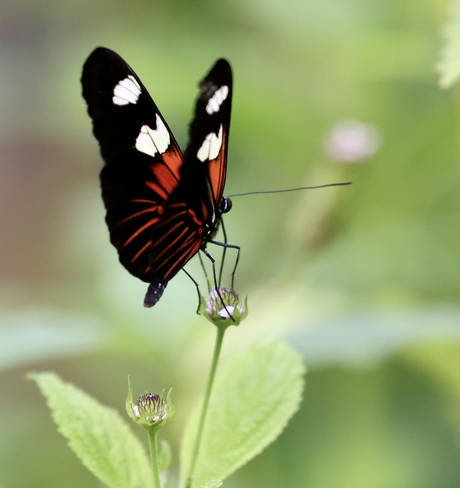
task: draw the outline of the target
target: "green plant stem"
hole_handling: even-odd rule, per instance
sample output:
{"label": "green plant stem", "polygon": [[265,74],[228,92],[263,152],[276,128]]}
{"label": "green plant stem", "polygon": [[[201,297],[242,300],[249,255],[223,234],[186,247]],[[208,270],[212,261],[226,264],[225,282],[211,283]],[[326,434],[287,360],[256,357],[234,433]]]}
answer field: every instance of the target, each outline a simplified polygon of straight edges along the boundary
{"label": "green plant stem", "polygon": [[158,460],[157,432],[157,429],[153,429],[149,431],[149,444],[151,457],[152,467],[154,482],[154,488],[161,488],[160,477],[159,473]]}
{"label": "green plant stem", "polygon": [[196,464],[199,454],[201,441],[203,433],[210,398],[221,350],[224,336],[227,327],[220,326],[222,327],[217,327],[217,332],[212,361],[207,385],[203,402],[197,434],[193,450],[192,459],[187,479],[186,488],[191,488]]}

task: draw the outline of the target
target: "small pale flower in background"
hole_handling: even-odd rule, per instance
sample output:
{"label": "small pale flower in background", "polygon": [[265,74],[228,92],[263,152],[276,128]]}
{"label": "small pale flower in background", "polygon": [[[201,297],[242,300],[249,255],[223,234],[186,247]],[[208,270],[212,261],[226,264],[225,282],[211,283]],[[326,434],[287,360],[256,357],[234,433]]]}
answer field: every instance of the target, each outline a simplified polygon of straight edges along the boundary
{"label": "small pale flower in background", "polygon": [[329,156],[337,161],[357,163],[375,154],[380,149],[381,143],[381,135],[378,129],[373,126],[354,119],[345,119],[335,124],[324,139],[324,147]]}

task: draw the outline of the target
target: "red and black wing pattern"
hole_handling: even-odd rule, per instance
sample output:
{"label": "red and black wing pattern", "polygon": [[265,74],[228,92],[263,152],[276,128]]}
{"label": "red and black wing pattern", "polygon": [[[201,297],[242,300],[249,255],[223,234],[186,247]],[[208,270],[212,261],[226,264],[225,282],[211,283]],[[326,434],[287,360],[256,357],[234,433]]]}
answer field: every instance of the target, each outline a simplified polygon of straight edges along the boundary
{"label": "red and black wing pattern", "polygon": [[227,62],[220,59],[200,85],[200,94],[190,132],[190,142],[184,158],[167,124],[139,78],[121,57],[106,48],[97,48],[89,57],[84,66],[82,78],[83,92],[93,124],[93,132],[99,142],[105,164],[100,175],[102,194],[107,213],[106,218],[112,243],[118,250],[120,261],[131,274],[150,284],[144,304],[151,307],[159,300],[168,282],[212,236],[220,220],[219,204],[222,198],[226,169],[226,151],[230,119],[232,73]]}
{"label": "red and black wing pattern", "polygon": [[162,271],[167,279],[171,278],[210,240],[217,229],[222,213],[220,203],[223,195],[226,172],[227,145],[230,122],[232,85],[232,75],[229,63],[222,59],[217,61],[208,74],[200,84],[200,94],[196,104],[194,117],[190,126],[189,142],[184,155],[184,164],[181,170],[179,185],[164,209],[164,218],[152,230],[154,236],[151,255],[154,269]]}
{"label": "red and black wing pattern", "polygon": [[135,276],[147,282],[151,281],[149,248],[150,242],[150,228],[160,220],[165,203],[179,183],[180,169],[183,163],[182,153],[159,111],[139,79],[129,66],[115,52],[99,47],[90,56],[84,66],[82,78],[83,94],[88,106],[88,112],[93,121],[93,132],[99,142],[105,165],[100,175],[103,199],[107,210],[106,220],[109,228],[111,241],[118,251],[121,263]]}

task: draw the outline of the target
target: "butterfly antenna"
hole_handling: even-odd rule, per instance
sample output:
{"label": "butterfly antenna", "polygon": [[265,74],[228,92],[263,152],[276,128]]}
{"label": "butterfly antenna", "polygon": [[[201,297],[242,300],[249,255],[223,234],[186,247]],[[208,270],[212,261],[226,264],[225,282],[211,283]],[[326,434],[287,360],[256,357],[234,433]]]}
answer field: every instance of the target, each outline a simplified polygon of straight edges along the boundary
{"label": "butterfly antenna", "polygon": [[350,181],[346,182],[341,182],[321,185],[300,187],[295,188],[272,190],[266,190],[249,192],[230,195],[227,197],[230,198],[242,196],[262,194],[269,194],[291,192],[305,190],[325,188],[330,187],[351,185],[353,183]]}

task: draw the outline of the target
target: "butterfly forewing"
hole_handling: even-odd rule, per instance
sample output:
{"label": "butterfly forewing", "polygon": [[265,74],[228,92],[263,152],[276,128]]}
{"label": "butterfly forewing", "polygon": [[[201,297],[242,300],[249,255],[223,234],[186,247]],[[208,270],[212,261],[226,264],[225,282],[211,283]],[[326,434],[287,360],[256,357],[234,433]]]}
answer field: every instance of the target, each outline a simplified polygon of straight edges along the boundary
{"label": "butterfly forewing", "polygon": [[88,105],[88,111],[93,121],[93,131],[100,144],[101,153],[106,163],[101,173],[102,194],[107,211],[106,218],[112,242],[119,252],[121,262],[132,274],[148,282],[152,279],[149,254],[150,234],[149,229],[160,220],[164,204],[178,185],[183,158],[178,145],[157,107],[133,70],[115,52],[99,47],[90,56],[84,66],[82,78],[83,95]]}
{"label": "butterfly forewing", "polygon": [[205,245],[217,228],[222,213],[218,210],[225,182],[227,144],[230,119],[232,80],[230,66],[225,60],[219,60],[200,85],[200,93],[190,131],[190,141],[184,156],[157,107],[133,70],[116,53],[104,48],[97,48],[85,63],[82,77],[83,95],[88,105],[88,111],[93,121],[93,132],[98,140],[105,164],[100,175],[103,198],[107,212],[106,217],[112,243],[117,248],[121,263],[134,275],[150,284],[144,303],[147,307],[154,305],[160,298],[168,281]]}
{"label": "butterfly forewing", "polygon": [[226,164],[231,111],[232,95],[233,88],[231,67],[227,61],[220,58],[200,84],[200,94],[196,104],[195,115],[190,127],[190,136],[189,143],[185,152],[185,160],[197,159],[205,168],[214,208],[218,206],[223,195],[226,176]]}

